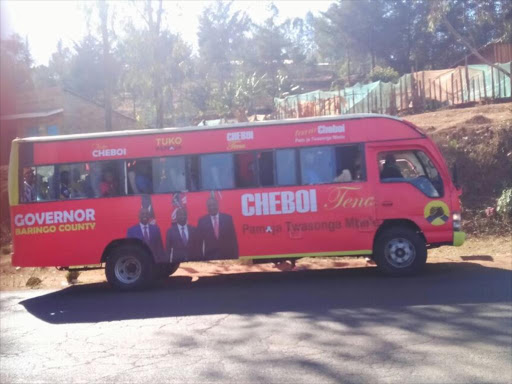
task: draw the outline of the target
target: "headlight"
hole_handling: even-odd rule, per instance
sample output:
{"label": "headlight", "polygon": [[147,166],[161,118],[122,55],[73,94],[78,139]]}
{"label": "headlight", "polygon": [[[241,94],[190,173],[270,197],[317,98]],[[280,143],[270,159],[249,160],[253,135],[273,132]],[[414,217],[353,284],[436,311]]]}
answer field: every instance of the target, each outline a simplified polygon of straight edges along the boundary
{"label": "headlight", "polygon": [[454,212],[452,216],[453,223],[453,227],[454,231],[460,231],[461,229],[461,216],[460,212]]}

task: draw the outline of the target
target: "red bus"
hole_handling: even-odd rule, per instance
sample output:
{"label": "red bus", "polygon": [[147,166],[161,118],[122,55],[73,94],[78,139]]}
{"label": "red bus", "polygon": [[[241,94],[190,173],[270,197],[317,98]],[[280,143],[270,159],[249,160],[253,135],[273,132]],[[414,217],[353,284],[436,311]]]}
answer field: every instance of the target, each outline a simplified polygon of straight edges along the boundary
{"label": "red bus", "polygon": [[460,227],[460,194],[436,145],[413,124],[390,116],[366,114],[203,127],[174,128],[18,139],[12,142],[9,175],[9,193],[14,251],[13,265],[27,267],[91,268],[105,266],[107,280],[115,287],[128,290],[146,285],[152,278],[172,274],[182,262],[229,259],[251,259],[255,262],[273,262],[319,256],[363,256],[373,258],[379,268],[387,274],[404,275],[418,272],[426,262],[428,248],[444,245],[462,245],[465,236]]}

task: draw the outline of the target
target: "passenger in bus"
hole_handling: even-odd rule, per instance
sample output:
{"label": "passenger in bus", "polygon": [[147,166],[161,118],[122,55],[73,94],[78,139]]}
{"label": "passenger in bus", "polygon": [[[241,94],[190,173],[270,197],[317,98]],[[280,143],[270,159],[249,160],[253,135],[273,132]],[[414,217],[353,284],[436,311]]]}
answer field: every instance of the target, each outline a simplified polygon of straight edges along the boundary
{"label": "passenger in bus", "polygon": [[139,223],[129,228],[128,227],[126,238],[135,238],[141,240],[149,247],[156,262],[163,262],[165,257],[163,247],[160,229],[157,225],[151,224],[149,223],[150,217],[149,211],[145,208],[141,208],[139,211]]}
{"label": "passenger in bus", "polygon": [[337,182],[350,182],[352,181],[352,177],[351,173],[349,169],[343,169],[341,173],[337,176],[335,177],[334,181]]}
{"label": "passenger in bus", "polygon": [[100,192],[100,196],[103,197],[108,197],[115,196],[117,193],[117,184],[115,181],[114,175],[112,171],[108,169],[104,171],[103,175],[102,180],[99,186]]}
{"label": "passenger in bus", "polygon": [[62,171],[60,174],[60,184],[59,189],[60,199],[69,199],[71,196],[70,180],[68,171]]}
{"label": "passenger in bus", "polygon": [[24,184],[23,197],[22,195],[23,202],[31,202],[36,200],[35,181],[36,181],[35,174],[34,170],[30,168],[24,171]]}
{"label": "passenger in bus", "polygon": [[169,257],[171,263],[176,263],[197,260],[201,259],[198,237],[197,229],[187,223],[187,217],[188,217],[186,208],[182,207],[177,209],[176,214],[176,222],[172,223],[166,234],[166,256]]}
{"label": "passenger in bus", "polygon": [[200,218],[197,226],[200,238],[200,245],[204,252],[202,257],[206,260],[225,259],[237,259],[239,254],[237,237],[232,216],[219,212],[219,205],[217,199],[212,196],[207,201],[208,214]]}
{"label": "passenger in bus", "polygon": [[72,180],[70,185],[71,193],[71,198],[78,198],[85,197],[84,186],[84,182],[81,178],[80,170],[76,168],[75,167],[72,171]]}
{"label": "passenger in bus", "polygon": [[135,173],[136,171],[135,179],[135,183],[138,193],[147,194],[152,193],[153,188],[151,170],[151,163],[148,161],[138,161],[135,165]]}
{"label": "passenger in bus", "polygon": [[380,176],[382,178],[380,179],[395,178],[403,178],[403,176],[401,172],[396,163],[396,159],[393,154],[387,154],[385,158],[385,162]]}

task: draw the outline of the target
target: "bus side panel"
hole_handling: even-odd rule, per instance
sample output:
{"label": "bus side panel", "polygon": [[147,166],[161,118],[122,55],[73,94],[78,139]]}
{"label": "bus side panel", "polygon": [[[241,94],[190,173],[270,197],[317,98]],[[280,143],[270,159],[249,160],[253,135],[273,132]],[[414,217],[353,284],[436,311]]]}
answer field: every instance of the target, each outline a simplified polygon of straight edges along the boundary
{"label": "bus side panel", "polygon": [[[371,253],[373,239],[377,226],[374,215],[375,199],[367,182],[311,186],[264,188],[249,190],[230,190],[219,192],[205,192],[153,195],[149,197],[154,217],[153,223],[159,232],[165,252],[162,259],[170,262],[171,254],[166,240],[171,227],[171,220],[179,206],[186,207],[190,227],[189,240],[196,243],[194,249],[200,251],[180,261],[224,259],[244,257],[257,258],[287,258],[308,256],[367,255]],[[21,266],[65,266],[99,264],[104,248],[113,240],[137,236],[140,231],[138,214],[142,205],[147,204],[148,197],[137,196],[27,204],[12,207],[14,253],[13,264]],[[219,220],[216,234],[208,212],[207,201],[213,197],[219,202]],[[150,236],[156,237],[158,232],[150,232]]]}

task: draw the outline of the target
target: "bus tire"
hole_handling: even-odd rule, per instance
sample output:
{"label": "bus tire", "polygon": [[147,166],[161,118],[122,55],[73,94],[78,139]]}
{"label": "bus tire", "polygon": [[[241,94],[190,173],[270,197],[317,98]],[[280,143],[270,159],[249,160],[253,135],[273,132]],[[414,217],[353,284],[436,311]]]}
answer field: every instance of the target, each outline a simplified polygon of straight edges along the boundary
{"label": "bus tire", "polygon": [[155,268],[156,278],[163,279],[164,279],[170,276],[176,272],[180,265],[180,263],[168,263],[164,264],[156,264]]}
{"label": "bus tire", "polygon": [[122,245],[113,249],[107,258],[105,271],[107,280],[113,287],[119,290],[126,291],[140,289],[145,287],[152,281],[153,265],[151,257],[145,249],[141,247],[130,245]]}
{"label": "bus tire", "polygon": [[417,231],[408,227],[400,226],[387,229],[379,235],[375,242],[373,253],[375,262],[380,271],[388,275],[397,276],[403,276],[415,274],[421,271],[425,264],[427,259],[427,252],[425,240]]}

